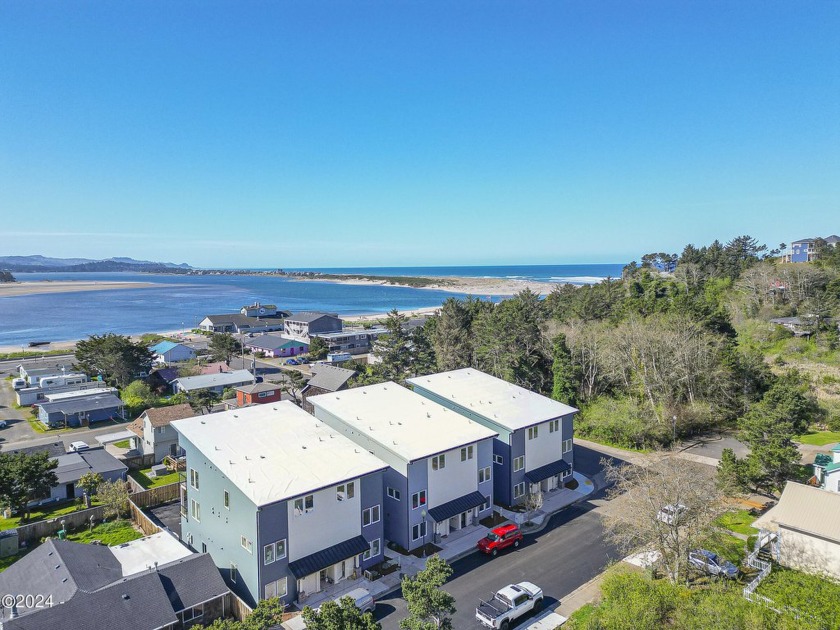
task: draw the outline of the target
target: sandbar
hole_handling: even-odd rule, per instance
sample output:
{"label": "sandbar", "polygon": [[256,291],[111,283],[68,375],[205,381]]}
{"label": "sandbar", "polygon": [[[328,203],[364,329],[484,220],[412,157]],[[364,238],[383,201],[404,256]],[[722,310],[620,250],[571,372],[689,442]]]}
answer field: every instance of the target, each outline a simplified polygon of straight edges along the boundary
{"label": "sandbar", "polygon": [[106,282],[88,281],[27,281],[23,282],[0,283],[0,297],[12,297],[42,294],[76,292],[98,291],[148,288],[159,286],[159,283],[126,281],[110,281]]}
{"label": "sandbar", "polygon": [[294,280],[327,282],[352,285],[373,285],[403,287],[471,295],[479,297],[488,296],[512,296],[526,289],[543,296],[550,294],[553,289],[557,287],[559,283],[514,279],[467,277],[438,277],[422,276],[423,279],[431,280],[431,283],[420,286],[415,286],[407,283],[402,284],[394,278],[378,280],[373,276],[366,278],[349,277],[344,279],[333,276],[326,278],[315,277],[295,277]]}

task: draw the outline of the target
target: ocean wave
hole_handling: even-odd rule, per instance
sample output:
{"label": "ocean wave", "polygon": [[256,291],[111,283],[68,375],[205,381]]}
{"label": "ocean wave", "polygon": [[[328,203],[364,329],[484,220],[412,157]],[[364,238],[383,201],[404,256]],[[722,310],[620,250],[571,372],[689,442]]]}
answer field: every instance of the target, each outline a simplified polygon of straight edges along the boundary
{"label": "ocean wave", "polygon": [[588,276],[575,276],[559,277],[553,276],[549,278],[551,282],[575,284],[597,284],[606,279],[604,277]]}
{"label": "ocean wave", "polygon": [[508,275],[504,277],[507,279],[525,279],[528,277],[521,275]]}

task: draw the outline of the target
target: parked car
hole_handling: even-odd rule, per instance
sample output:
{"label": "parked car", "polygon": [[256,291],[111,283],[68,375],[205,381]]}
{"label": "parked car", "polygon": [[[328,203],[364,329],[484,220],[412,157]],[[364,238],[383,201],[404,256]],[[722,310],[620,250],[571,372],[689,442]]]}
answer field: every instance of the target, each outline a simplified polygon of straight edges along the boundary
{"label": "parked car", "polygon": [[477,544],[478,550],[484,553],[489,554],[495,557],[499,551],[511,546],[518,547],[521,542],[523,537],[518,525],[512,523],[497,527],[490,531],[487,536],[479,540]]}
{"label": "parked car", "polygon": [[351,597],[354,601],[357,607],[363,613],[369,612],[373,613],[377,603],[369,591],[363,588],[357,588],[347,593],[336,599],[336,603],[345,597]]}
{"label": "parked car", "polygon": [[310,363],[309,359],[305,357],[300,357],[302,358],[297,359],[301,365],[308,364]]}
{"label": "parked car", "polygon": [[489,601],[480,600],[479,605],[476,609],[476,619],[485,627],[502,630],[509,630],[518,619],[531,612],[540,610],[543,602],[543,590],[529,582],[520,582],[522,583],[509,585],[497,591]]}
{"label": "parked car", "polygon": [[683,514],[688,510],[687,506],[680,504],[675,505],[666,505],[657,513],[657,520],[665,523],[669,525],[679,524],[679,520],[682,514]]}
{"label": "parked car", "polygon": [[693,567],[705,573],[715,576],[722,576],[731,579],[738,577],[739,570],[737,566],[725,559],[710,551],[700,549],[689,552],[689,564]]}
{"label": "parked car", "polygon": [[77,452],[88,450],[90,447],[86,442],[82,441],[75,441],[70,444],[69,449],[70,451]]}
{"label": "parked car", "polygon": [[300,365],[299,361],[293,358],[290,358],[285,361],[286,366],[287,365],[294,365],[292,366]]}

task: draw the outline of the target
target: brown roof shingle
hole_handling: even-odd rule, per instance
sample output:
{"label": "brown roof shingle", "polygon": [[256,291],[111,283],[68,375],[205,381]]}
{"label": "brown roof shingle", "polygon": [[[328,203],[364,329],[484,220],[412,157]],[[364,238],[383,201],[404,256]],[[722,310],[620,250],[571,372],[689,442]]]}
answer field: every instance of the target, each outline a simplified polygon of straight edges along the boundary
{"label": "brown roof shingle", "polygon": [[152,427],[161,427],[169,425],[171,421],[192,417],[196,414],[188,403],[183,403],[177,405],[148,409],[141,414],[140,420],[144,415],[148,418]]}

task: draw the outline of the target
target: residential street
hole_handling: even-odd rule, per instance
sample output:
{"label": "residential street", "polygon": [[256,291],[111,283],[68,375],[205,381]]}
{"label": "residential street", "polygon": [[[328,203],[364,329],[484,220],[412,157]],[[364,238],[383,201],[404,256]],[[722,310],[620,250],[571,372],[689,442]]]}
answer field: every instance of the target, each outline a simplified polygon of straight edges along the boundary
{"label": "residential street", "polygon": [[[554,515],[546,529],[533,535],[526,535],[525,544],[517,550],[506,552],[494,559],[476,553],[454,563],[455,574],[444,588],[455,596],[457,611],[453,619],[453,625],[457,630],[482,627],[475,619],[474,610],[480,598],[486,599],[496,590],[508,584],[525,580],[532,581],[543,589],[546,597],[546,607],[555,607],[562,598],[600,573],[610,561],[620,559],[621,554],[603,541],[600,514],[611,507],[603,498],[603,488],[599,488],[589,500],[569,507]],[[381,621],[383,630],[397,630],[400,620],[406,616],[406,605],[399,591],[380,601],[377,610],[377,618]],[[599,479],[601,453],[585,447],[575,446],[576,470],[592,478]]]}

